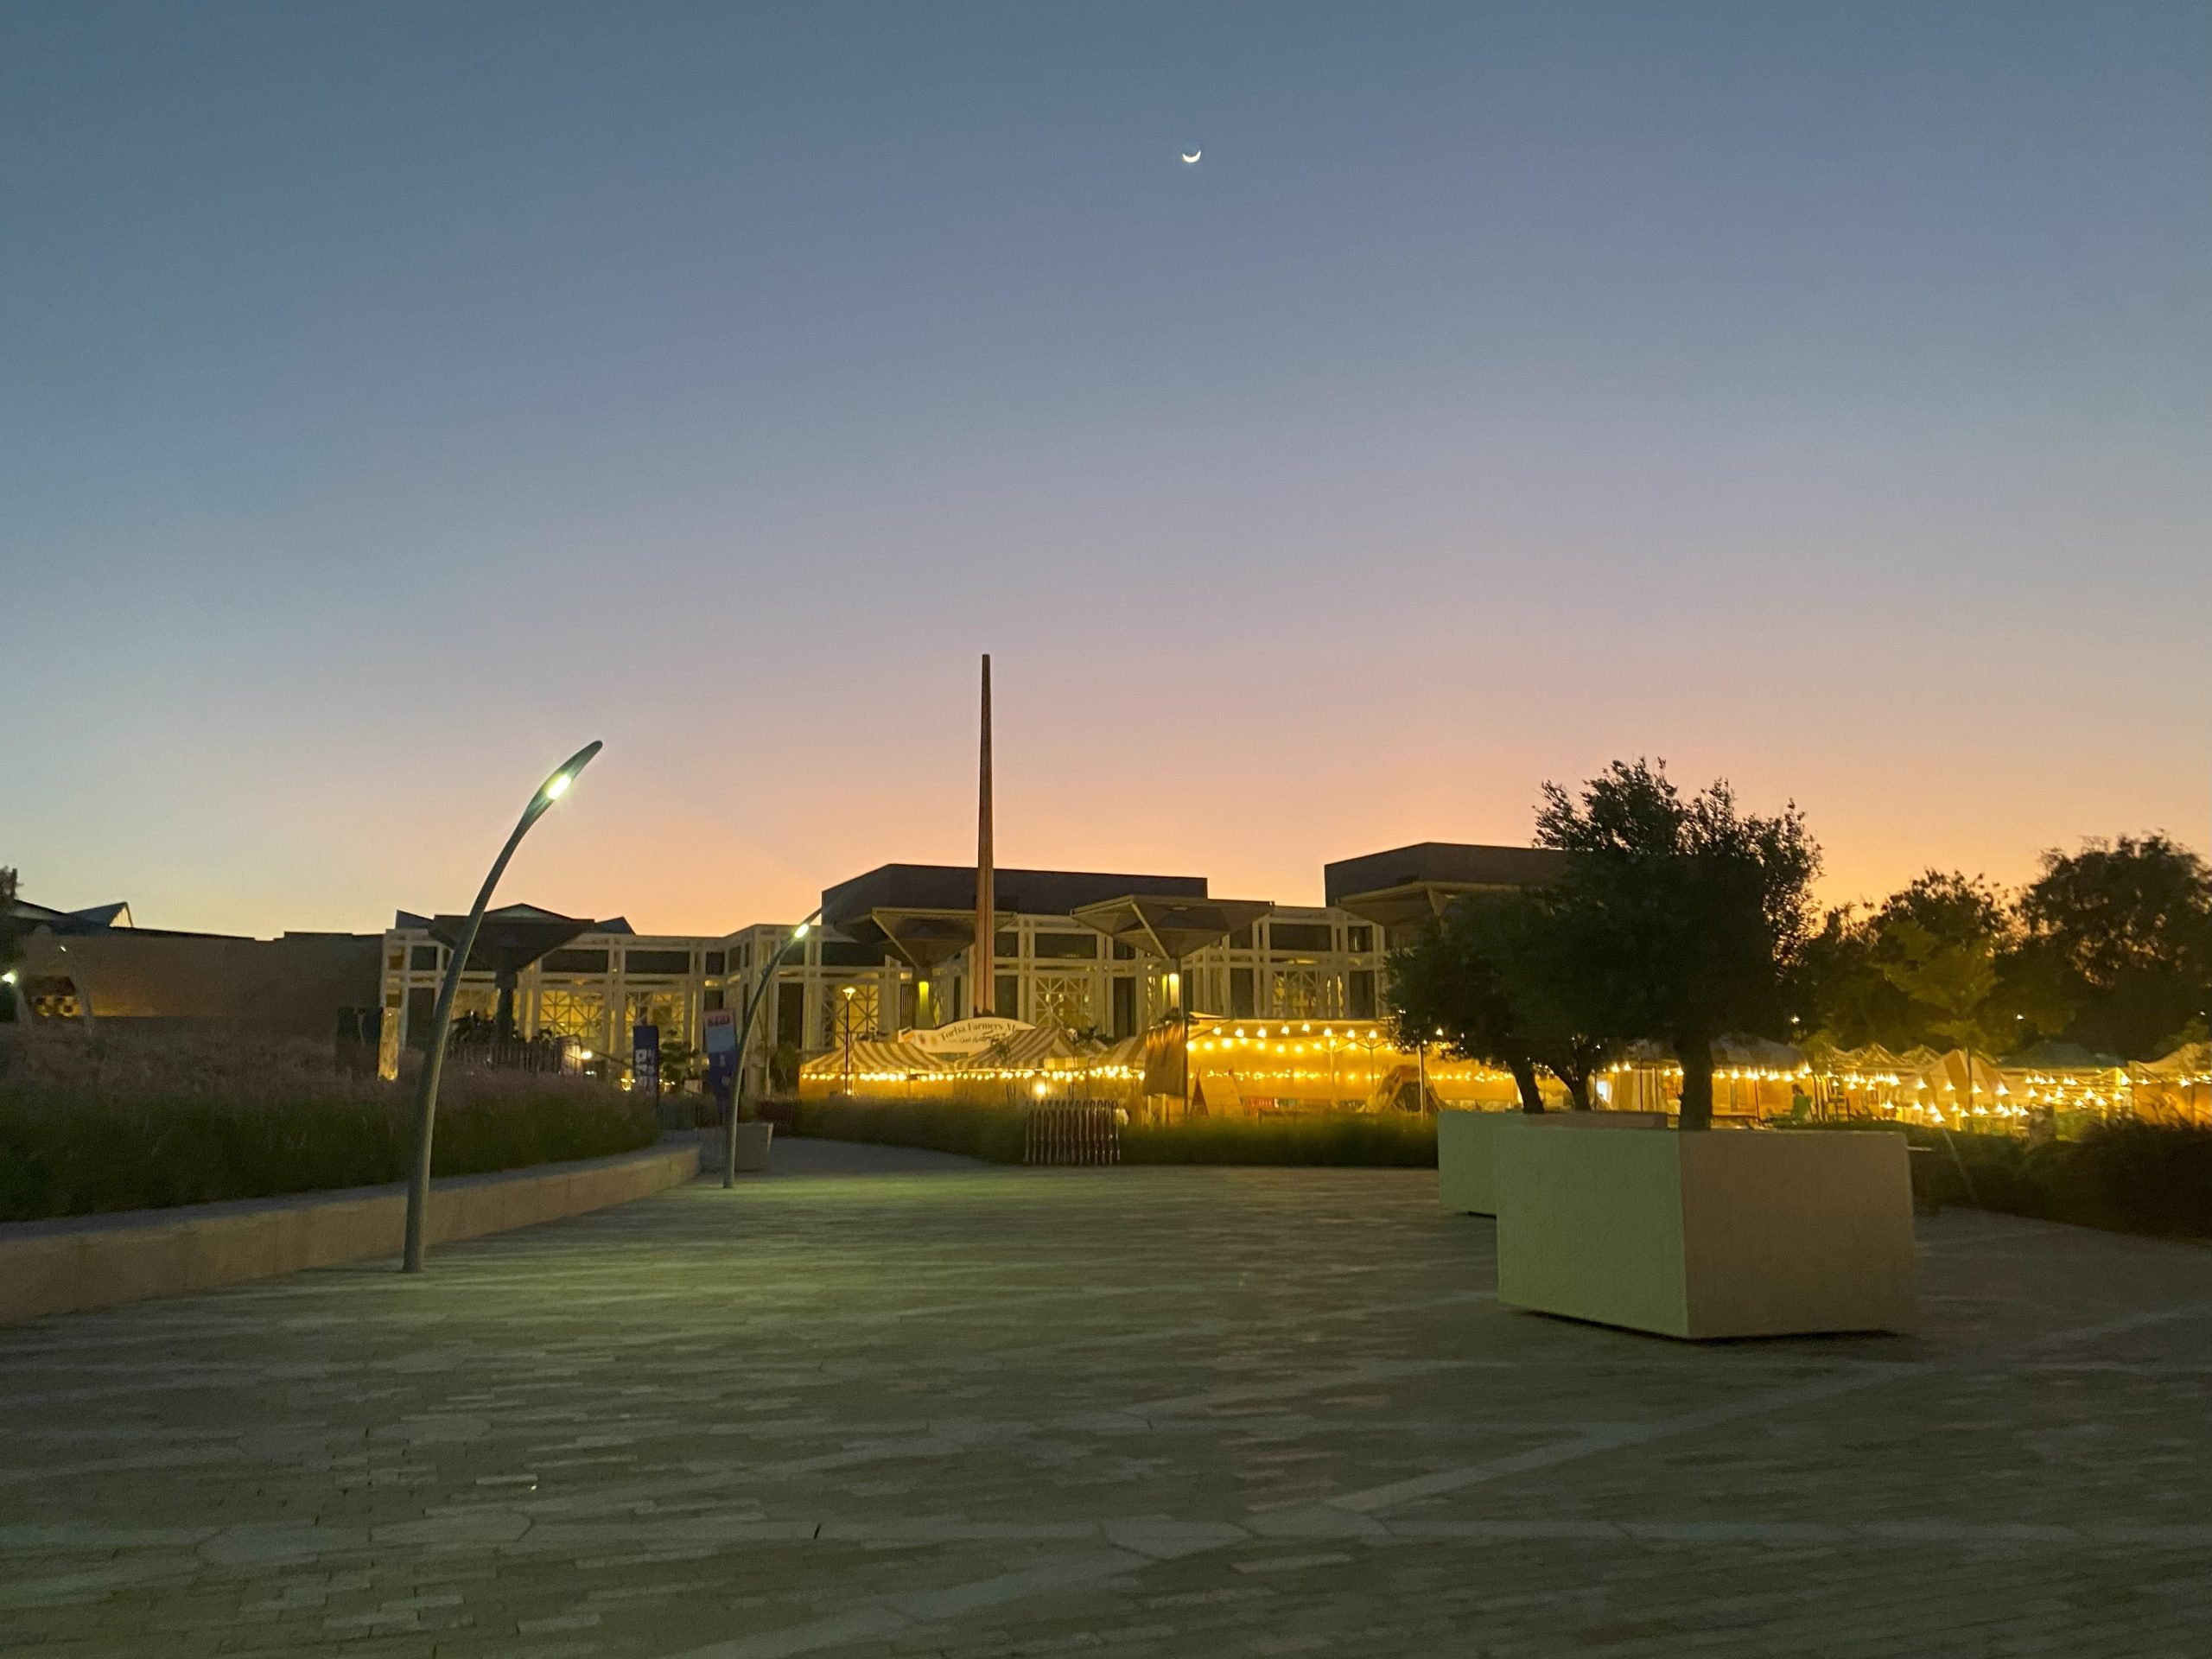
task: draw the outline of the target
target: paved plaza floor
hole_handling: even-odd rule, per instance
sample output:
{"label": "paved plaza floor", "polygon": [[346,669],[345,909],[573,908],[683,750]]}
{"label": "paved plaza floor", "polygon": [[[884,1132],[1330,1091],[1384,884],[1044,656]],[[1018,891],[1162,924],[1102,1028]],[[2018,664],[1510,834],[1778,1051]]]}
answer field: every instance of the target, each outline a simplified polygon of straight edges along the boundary
{"label": "paved plaza floor", "polygon": [[2212,1653],[2212,1250],[1957,1211],[1921,1221],[1927,1335],[1692,1346],[1509,1311],[1496,1302],[1492,1225],[1437,1212],[1433,1172],[1213,1169],[999,1170],[918,1154],[791,1142],[777,1177],[679,1189],[620,1209],[442,1249],[420,1280],[371,1265],[0,1330],[0,1651],[194,1657],[225,1654],[730,1659],[874,1655],[2172,1655]]}

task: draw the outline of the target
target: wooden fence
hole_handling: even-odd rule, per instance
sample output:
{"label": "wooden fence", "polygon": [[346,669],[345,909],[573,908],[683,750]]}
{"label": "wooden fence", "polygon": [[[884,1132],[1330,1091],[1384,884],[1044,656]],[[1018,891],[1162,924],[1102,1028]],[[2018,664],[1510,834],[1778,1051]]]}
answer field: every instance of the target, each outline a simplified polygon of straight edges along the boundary
{"label": "wooden fence", "polygon": [[1027,1116],[1023,1162],[1031,1166],[1091,1166],[1119,1164],[1118,1110],[1112,1103],[1079,1101],[1051,1103],[1030,1108]]}

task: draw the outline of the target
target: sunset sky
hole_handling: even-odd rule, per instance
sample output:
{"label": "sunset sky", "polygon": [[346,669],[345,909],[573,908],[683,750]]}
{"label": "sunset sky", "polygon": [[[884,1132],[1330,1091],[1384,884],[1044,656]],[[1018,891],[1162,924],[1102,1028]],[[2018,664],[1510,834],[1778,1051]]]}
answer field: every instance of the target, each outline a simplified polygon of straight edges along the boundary
{"label": "sunset sky", "polygon": [[141,925],[247,932],[385,926],[394,909],[459,909],[545,769],[594,736],[607,751],[525,846],[501,896],[684,932],[798,917],[824,886],[882,861],[972,858],[976,653],[995,656],[1002,863],[1207,874],[1217,894],[1319,903],[1324,861],[1423,838],[1525,842],[1539,785],[1649,753],[1690,785],[1726,774],[1754,808],[1798,801],[1827,853],[1827,898],[1884,892],[1929,864],[2019,880],[2044,847],[2153,828],[2212,844],[2212,32],[2202,3],[1793,4],[558,5],[0,5],[0,631],[10,694],[0,733],[0,858],[44,904],[130,899]]}

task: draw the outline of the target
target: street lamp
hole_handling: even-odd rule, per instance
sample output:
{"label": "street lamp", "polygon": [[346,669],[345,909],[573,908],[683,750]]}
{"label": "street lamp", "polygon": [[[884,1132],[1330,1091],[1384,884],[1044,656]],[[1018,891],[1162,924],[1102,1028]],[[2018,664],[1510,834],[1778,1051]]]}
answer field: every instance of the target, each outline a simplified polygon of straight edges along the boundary
{"label": "street lamp", "polygon": [[737,1129],[745,1089],[745,1064],[756,1013],[779,967],[794,945],[803,943],[823,911],[819,906],[795,928],[788,939],[776,950],[771,953],[745,1006],[737,1041],[736,1072],[726,1133],[723,1186],[728,1190],[734,1187]]}
{"label": "street lamp", "polygon": [[842,1093],[849,1101],[851,1096],[854,1029],[853,1000],[855,995],[855,988],[849,984],[842,988],[842,1033],[843,1068]]}
{"label": "street lamp", "polygon": [[453,949],[434,1010],[416,1102],[416,1144],[407,1196],[403,1272],[418,1273],[423,1270],[424,1243],[437,1096],[454,1003],[462,971],[474,946],[486,908],[509,861],[526,832],[569,789],[579,773],[601,749],[602,742],[595,740],[557,767],[532,796],[486,876]]}

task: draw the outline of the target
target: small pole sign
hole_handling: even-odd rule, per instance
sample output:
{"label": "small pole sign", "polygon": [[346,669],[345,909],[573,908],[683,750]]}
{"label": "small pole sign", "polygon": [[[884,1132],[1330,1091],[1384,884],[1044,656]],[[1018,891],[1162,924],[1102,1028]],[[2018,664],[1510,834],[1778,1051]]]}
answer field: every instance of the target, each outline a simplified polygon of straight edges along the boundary
{"label": "small pole sign", "polygon": [[659,1095],[659,1032],[657,1027],[646,1022],[634,1026],[632,1070],[634,1088],[646,1090],[656,1102]]}
{"label": "small pole sign", "polygon": [[707,1082],[720,1109],[726,1115],[733,1106],[737,1063],[737,1028],[734,1011],[727,1008],[706,1011],[702,1023],[702,1045],[707,1061]]}

